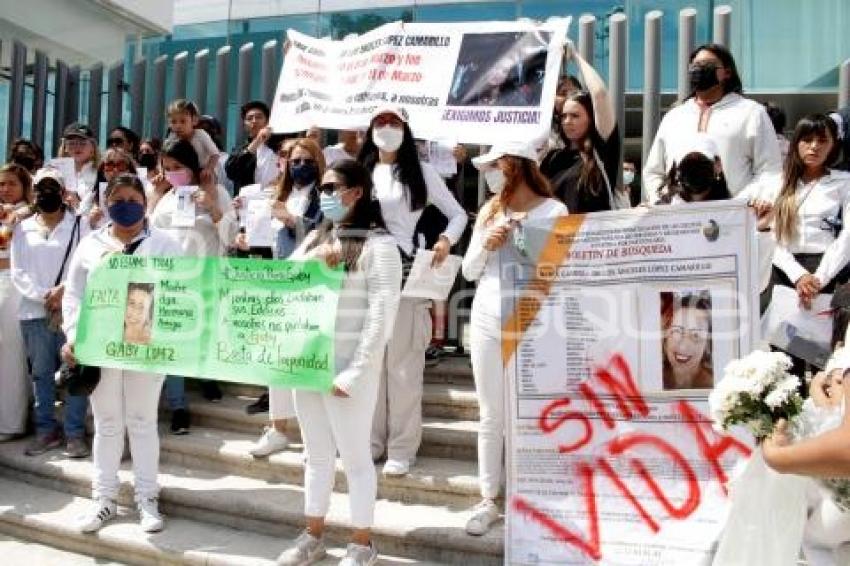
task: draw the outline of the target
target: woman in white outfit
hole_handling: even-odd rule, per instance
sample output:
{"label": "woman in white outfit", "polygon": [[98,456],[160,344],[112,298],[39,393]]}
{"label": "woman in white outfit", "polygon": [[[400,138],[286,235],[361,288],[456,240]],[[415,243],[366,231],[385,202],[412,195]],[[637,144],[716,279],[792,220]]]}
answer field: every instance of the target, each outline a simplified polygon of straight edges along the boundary
{"label": "woman in white outfit", "polygon": [[[394,107],[383,107],[374,113],[358,159],[372,174],[375,196],[388,229],[395,240],[404,265],[410,263],[420,245],[416,233],[417,224],[427,204],[434,204],[448,220],[448,225],[433,247],[435,265],[439,266],[462,235],[467,221],[467,214],[451,194],[437,171],[428,164],[420,162],[413,136],[403,111]],[[382,472],[387,475],[406,475],[413,462],[421,442],[423,378],[426,351],[432,337],[431,301],[426,299],[403,298],[387,350],[375,413],[372,437],[372,455],[377,461],[386,450],[387,460]]]}
{"label": "woman in white outfit", "polygon": [[[310,231],[314,229],[322,219],[317,186],[325,170],[324,157],[318,143],[308,138],[299,138],[291,142],[284,142],[281,147],[280,162],[281,175],[273,196],[272,215],[281,225],[277,234],[274,258],[287,259]],[[271,387],[269,391],[269,410],[270,424],[250,452],[254,457],[264,457],[283,450],[288,446],[289,442],[286,432],[288,421],[295,417],[292,389]]]}
{"label": "woman in white outfit", "polygon": [[21,297],[12,282],[10,267],[10,248],[12,231],[19,221],[31,215],[30,204],[32,200],[32,180],[28,171],[19,165],[11,163],[0,167],[0,359],[2,363],[0,369],[0,442],[12,440],[25,432],[30,385],[27,375],[26,360],[20,326],[17,321],[18,307]]}
{"label": "woman in white outfit", "polygon": [[321,188],[321,206],[326,222],[309,236],[290,258],[299,260],[320,259],[333,266],[342,263],[346,273],[338,304],[335,331],[335,366],[338,372],[331,391],[324,393],[302,390],[295,390],[295,406],[307,454],[305,474],[305,501],[306,529],[289,549],[281,554],[277,563],[284,565],[307,565],[321,560],[326,554],[322,536],[334,482],[336,452],[340,454],[347,480],[353,536],[341,565],[362,566],[374,564],[378,556],[370,538],[377,488],[376,474],[370,451],[370,433],[385,347],[392,331],[400,296],[401,264],[394,239],[386,232],[380,212],[372,203],[372,183],[368,172],[357,161],[340,161],[323,176]]}
{"label": "woman in white outfit", "polygon": [[469,535],[484,535],[499,516],[499,509],[495,501],[500,491],[503,472],[503,454],[505,427],[505,386],[501,349],[501,303],[499,261],[500,250],[507,247],[507,252],[524,254],[521,223],[564,215],[568,210],[562,202],[552,197],[550,185],[537,166],[534,147],[521,143],[495,145],[488,153],[473,159],[473,164],[483,172],[489,189],[495,195],[481,208],[462,267],[463,276],[469,281],[478,280],[471,316],[471,360],[480,409],[478,445],[479,478],[482,500],[471,512],[466,528]]}
{"label": "woman in white outfit", "polygon": [[[162,530],[163,522],[158,510],[158,484],[159,440],[157,427],[158,403],[164,378],[161,374],[106,368],[101,368],[99,382],[90,397],[95,427],[93,450],[93,497],[96,503],[78,526],[82,532],[94,532],[117,515],[116,501],[120,488],[118,473],[124,447],[125,429],[128,437],[133,465],[135,494],[140,514],[141,528],[148,533]],[[74,346],[80,310],[88,278],[97,266],[112,254],[128,254],[163,257],[180,255],[179,244],[164,232],[148,225],[145,216],[147,198],[142,184],[136,176],[124,174],[112,179],[106,189],[106,202],[110,222],[82,240],[71,262],[63,303],[64,330],[68,339],[62,350],[64,362],[75,365]]]}

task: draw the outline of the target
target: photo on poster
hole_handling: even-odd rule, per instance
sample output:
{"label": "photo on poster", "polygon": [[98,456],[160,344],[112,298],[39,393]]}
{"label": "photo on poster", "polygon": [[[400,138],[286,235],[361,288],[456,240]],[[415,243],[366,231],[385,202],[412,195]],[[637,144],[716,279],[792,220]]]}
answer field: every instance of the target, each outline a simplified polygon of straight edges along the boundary
{"label": "photo on poster", "polygon": [[712,315],[712,302],[710,293],[707,289],[677,291],[662,291],[659,295],[661,331],[661,355],[663,371],[663,387],[664,391],[687,389],[711,389],[714,384]]}
{"label": "photo on poster", "polygon": [[503,32],[464,34],[446,102],[447,106],[474,106],[519,107],[539,106],[541,101],[550,33],[536,31],[532,32]]}
{"label": "photo on poster", "polygon": [[154,283],[129,282],[127,286],[127,299],[124,317],[123,341],[127,343],[145,345],[150,344],[152,331],[154,312]]}

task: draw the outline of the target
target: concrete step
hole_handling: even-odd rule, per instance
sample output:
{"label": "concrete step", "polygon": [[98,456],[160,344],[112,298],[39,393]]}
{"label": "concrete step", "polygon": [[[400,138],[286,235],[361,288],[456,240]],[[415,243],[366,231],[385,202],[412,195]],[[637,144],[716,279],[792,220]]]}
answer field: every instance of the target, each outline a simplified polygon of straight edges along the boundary
{"label": "concrete step", "polygon": [[[276,484],[260,479],[229,475],[216,471],[193,469],[171,464],[162,464],[159,477],[162,488],[160,500],[163,511],[171,517],[181,517],[271,536],[294,536],[303,523],[303,489],[299,486],[286,483]],[[501,524],[482,537],[470,537],[463,530],[469,514],[466,505],[416,505],[381,499],[376,504],[373,539],[382,552],[403,557],[449,564],[498,564],[502,562],[503,546],[503,528]],[[0,445],[0,475],[13,480],[27,482],[73,495],[88,496],[91,488],[92,464],[87,460],[69,460],[54,452],[37,457],[22,456],[26,440]],[[328,518],[327,535],[330,541],[340,544],[349,536],[347,495],[334,493]],[[127,505],[131,503],[131,476],[127,463],[121,474],[122,492],[119,503]],[[209,537],[206,542],[217,540]]]}
{"label": "concrete step", "polygon": [[[466,420],[476,420],[480,417],[476,392],[473,384],[464,382],[456,384],[445,382],[438,383],[425,383],[423,389],[423,415],[427,417],[448,418]],[[244,407],[253,402],[268,389],[255,385],[220,382],[220,387],[225,396],[240,398],[244,400]],[[196,381],[189,379],[189,389],[196,396],[195,392],[200,391]]]}
{"label": "concrete step", "polygon": [[[71,552],[29,540],[20,539],[0,534],[0,554],[3,558],[3,563],[9,566],[32,564],[43,566],[122,566],[126,563],[105,560],[82,554]],[[2,533],[2,523],[0,523],[0,533]]]}
{"label": "concrete step", "polygon": [[[291,537],[270,536],[198,521],[167,516],[165,530],[153,535],[145,533],[138,527],[135,510],[125,507],[119,508],[119,517],[95,534],[81,534],[74,529],[75,522],[93,505],[90,499],[5,478],[0,477],[0,493],[4,494],[0,507],[0,531],[21,539],[35,542],[8,544],[8,537],[0,536],[0,548],[4,565],[33,564],[40,566],[75,566],[132,564],[137,565],[183,565],[216,566],[235,565],[272,566],[275,558],[292,541]],[[410,564],[436,564],[381,555],[381,564],[401,565]],[[329,549],[330,556],[321,562],[322,566],[335,565],[344,553],[344,548],[338,546]]]}
{"label": "concrete step", "polygon": [[[264,480],[273,483],[286,483],[303,485],[303,462],[302,445],[294,444],[284,451],[265,458],[253,458],[248,452],[257,439],[256,435],[198,427],[193,428],[190,435],[176,436],[168,434],[163,426],[161,448],[161,461],[194,469],[216,470],[222,472]],[[476,462],[465,460],[461,461],[436,458],[419,458],[407,476],[397,478],[381,476],[378,464],[378,496],[386,499],[418,504],[471,506],[480,500]],[[337,461],[336,488],[339,492],[347,490],[341,462]]]}
{"label": "concrete step", "polygon": [[[422,445],[419,451],[419,456],[465,460],[475,460],[478,424],[477,420],[463,420],[435,417],[425,417],[423,421]],[[198,392],[188,391],[191,417],[193,426],[259,435],[268,423],[268,414],[247,415],[244,409],[251,399],[226,396],[219,402],[214,403],[204,400]],[[300,442],[300,433],[296,421],[291,419],[287,433],[291,439]],[[166,415],[163,419],[164,424],[170,422]]]}

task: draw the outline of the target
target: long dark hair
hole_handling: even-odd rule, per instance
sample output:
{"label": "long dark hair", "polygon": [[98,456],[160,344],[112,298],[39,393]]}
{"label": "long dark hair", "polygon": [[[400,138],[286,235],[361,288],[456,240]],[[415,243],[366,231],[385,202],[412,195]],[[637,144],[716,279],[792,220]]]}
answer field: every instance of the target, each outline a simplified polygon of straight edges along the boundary
{"label": "long dark hair", "polygon": [[[717,57],[725,68],[729,69],[730,73],[730,77],[722,83],[724,94],[733,93],[743,94],[743,85],[733,57],[730,51],[724,46],[714,43],[708,43],[700,46],[690,53],[689,64],[692,63],[699,52],[704,50],[708,51]],[[690,97],[694,96],[696,92],[691,92]]]}
{"label": "long dark hair", "polygon": [[[337,225],[337,233],[341,246],[341,261],[345,267],[346,271],[356,271],[358,261],[361,255],[364,244],[370,232],[376,230],[386,230],[386,226],[378,204],[372,199],[373,187],[371,173],[360,163],[354,160],[347,159],[335,162],[328,170],[337,174],[345,187],[360,187],[363,195],[358,199],[345,219]],[[316,236],[307,249],[312,249],[327,241],[331,236],[334,225],[332,221],[326,219],[318,229]]]}
{"label": "long dark hair", "polygon": [[201,171],[201,167],[197,153],[190,142],[174,137],[166,140],[160,153],[160,157],[166,156],[175,160],[192,171],[195,181],[199,178]]}
{"label": "long dark hair", "polygon": [[[425,207],[427,203],[427,187],[412,133],[407,123],[402,123],[404,135],[402,143],[397,152],[394,167],[394,175],[405,187],[411,211],[416,211]],[[370,124],[357,159],[371,173],[374,169],[379,159],[379,151],[372,139],[373,124]]]}
{"label": "long dark hair", "polygon": [[824,114],[810,114],[801,119],[796,126],[783,167],[783,184],[775,203],[775,226],[777,241],[787,243],[793,240],[797,233],[798,208],[796,194],[797,186],[805,173],[806,167],[799,154],[798,144],[803,140],[814,136],[831,138],[833,146],[824,164],[825,169],[835,162],[840,151],[836,122]]}
{"label": "long dark hair", "polygon": [[[674,163],[667,175],[664,186],[662,188],[659,202],[663,204],[670,204],[674,197],[678,196],[686,202],[692,202],[692,193],[685,187],[702,188],[707,188],[707,191],[702,191],[697,194],[706,194],[704,201],[727,200],[733,198],[729,189],[723,172],[715,173],[715,162],[700,154],[691,154],[682,159],[682,163]],[[682,174],[682,165],[690,165],[693,169],[689,175]]]}
{"label": "long dark hair", "polygon": [[[594,110],[591,95],[586,90],[576,90],[568,93],[564,102],[575,102],[581,105],[588,115],[588,129],[582,140],[578,141],[578,150],[583,158],[578,184],[578,192],[585,191],[595,196],[599,194],[600,186],[604,184],[603,176],[596,159],[594,149],[594,140],[599,138],[596,127]],[[560,134],[567,147],[571,147],[571,141],[567,139],[561,127]]]}

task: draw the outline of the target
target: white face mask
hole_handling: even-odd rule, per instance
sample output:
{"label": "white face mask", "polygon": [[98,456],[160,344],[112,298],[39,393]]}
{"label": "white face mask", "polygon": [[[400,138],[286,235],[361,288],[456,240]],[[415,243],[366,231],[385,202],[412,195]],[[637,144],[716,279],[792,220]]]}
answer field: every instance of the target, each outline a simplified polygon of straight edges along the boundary
{"label": "white face mask", "polygon": [[499,167],[492,167],[494,168],[485,169],[483,173],[487,184],[491,192],[498,194],[502,192],[506,183],[505,173]]}
{"label": "white face mask", "polygon": [[626,171],[625,169],[623,172],[623,182],[625,185],[629,185],[634,181],[635,177],[635,172],[630,170]]}
{"label": "white face mask", "polygon": [[401,128],[397,128],[388,125],[372,129],[372,139],[376,146],[381,150],[389,152],[394,152],[398,150],[402,143],[404,136],[404,130]]}

